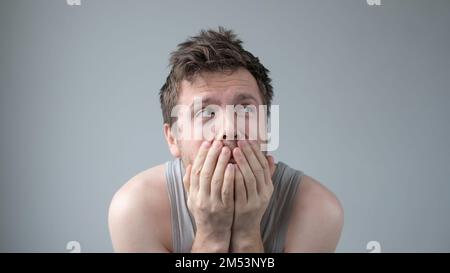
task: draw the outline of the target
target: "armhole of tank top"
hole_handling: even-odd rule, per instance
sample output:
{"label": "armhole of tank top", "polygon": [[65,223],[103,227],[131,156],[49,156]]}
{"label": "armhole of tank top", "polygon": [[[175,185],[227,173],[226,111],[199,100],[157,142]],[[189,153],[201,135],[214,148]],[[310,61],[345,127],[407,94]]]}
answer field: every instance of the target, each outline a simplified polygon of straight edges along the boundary
{"label": "armhole of tank top", "polygon": [[175,187],[174,182],[170,173],[171,169],[173,163],[169,161],[165,163],[165,175],[168,192],[168,195],[170,203],[171,223],[172,245],[172,252],[174,253],[178,252],[180,246],[179,245],[180,236],[178,228],[179,223],[178,222],[178,218],[176,208],[173,207],[176,206],[176,200],[173,199],[176,198]]}
{"label": "armhole of tank top", "polygon": [[280,253],[284,251],[285,244],[288,227],[292,214],[292,207],[297,195],[300,184],[305,173],[299,170],[295,170],[294,178],[294,185],[289,186],[289,190],[295,191],[290,195],[284,208],[283,208],[285,212],[280,220],[280,225],[279,235],[275,237],[277,241],[276,244],[277,247],[276,252]]}
{"label": "armhole of tank top", "polygon": [[263,243],[265,248],[265,252],[272,253],[276,250],[273,247],[276,242],[277,232],[273,229],[275,224],[277,220],[273,218],[278,216],[277,209],[274,209],[274,206],[277,206],[277,199],[276,194],[280,191],[282,175],[286,167],[285,163],[281,161],[277,161],[274,173],[272,175],[272,179],[274,188],[273,197],[272,195],[270,202],[269,200],[268,208],[264,214],[262,220],[261,232]]}

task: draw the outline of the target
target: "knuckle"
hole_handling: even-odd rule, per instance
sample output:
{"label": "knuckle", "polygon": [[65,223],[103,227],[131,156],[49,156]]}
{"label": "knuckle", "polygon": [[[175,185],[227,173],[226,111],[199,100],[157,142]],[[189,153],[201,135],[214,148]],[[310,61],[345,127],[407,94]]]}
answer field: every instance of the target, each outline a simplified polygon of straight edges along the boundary
{"label": "knuckle", "polygon": [[234,210],[233,206],[226,206],[224,210],[227,214],[233,213]]}
{"label": "knuckle", "polygon": [[227,188],[224,188],[222,191],[222,195],[226,197],[227,197],[231,196],[232,192],[231,193],[231,189]]}
{"label": "knuckle", "polygon": [[196,167],[196,168],[192,170],[193,174],[197,176],[199,176],[201,172],[201,168]]}
{"label": "knuckle", "polygon": [[263,176],[264,174],[264,170],[260,168],[257,168],[254,170],[255,176]]}
{"label": "knuckle", "polygon": [[215,204],[216,205],[212,205],[210,209],[211,213],[218,213],[220,211],[220,207]]}
{"label": "knuckle", "polygon": [[252,177],[253,178],[251,178],[245,181],[247,182],[247,183],[252,185],[255,184],[256,184],[256,179]]}
{"label": "knuckle", "polygon": [[197,204],[195,204],[198,209],[202,211],[206,209],[208,207],[207,202],[204,201],[206,200],[201,199],[197,199],[195,203]]}
{"label": "knuckle", "polygon": [[259,209],[260,208],[259,201],[256,201],[252,202],[247,206],[245,211],[248,213],[250,213],[254,211]]}
{"label": "knuckle", "polygon": [[261,203],[264,204],[268,203],[270,199],[271,198],[267,195],[263,195],[261,198]]}
{"label": "knuckle", "polygon": [[221,184],[221,180],[217,178],[213,177],[211,181],[211,185],[212,185],[216,186]]}
{"label": "knuckle", "polygon": [[262,196],[263,201],[265,202],[269,202],[272,196],[272,191],[269,191],[265,192]]}
{"label": "knuckle", "polygon": [[211,180],[213,175],[211,171],[203,171],[202,173],[201,171],[200,177],[203,179],[207,180]]}

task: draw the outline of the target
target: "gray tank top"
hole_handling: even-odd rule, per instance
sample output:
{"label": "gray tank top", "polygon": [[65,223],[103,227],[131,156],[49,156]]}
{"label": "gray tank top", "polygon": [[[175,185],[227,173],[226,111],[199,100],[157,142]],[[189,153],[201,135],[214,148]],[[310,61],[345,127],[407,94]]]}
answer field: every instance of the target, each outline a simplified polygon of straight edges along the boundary
{"label": "gray tank top", "polygon": [[[291,207],[297,191],[297,188],[301,178],[304,174],[303,172],[292,168],[282,162],[278,162],[274,173],[272,177],[274,188],[272,196],[267,209],[261,221],[261,233],[264,246],[265,252],[270,253],[278,253],[283,252],[285,237],[287,231],[288,221],[291,214]],[[166,178],[171,208],[172,232],[172,242],[173,252],[178,253],[190,253],[195,235],[195,222],[193,217],[189,211],[187,205],[187,198],[182,181],[185,171],[181,159],[166,162]]]}

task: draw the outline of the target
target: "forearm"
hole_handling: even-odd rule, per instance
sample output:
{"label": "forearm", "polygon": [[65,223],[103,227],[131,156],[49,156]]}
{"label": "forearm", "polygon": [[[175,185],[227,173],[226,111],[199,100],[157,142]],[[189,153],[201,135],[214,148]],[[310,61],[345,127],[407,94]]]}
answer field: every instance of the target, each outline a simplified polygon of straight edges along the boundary
{"label": "forearm", "polygon": [[231,232],[225,233],[214,232],[208,231],[197,231],[193,243],[191,250],[192,253],[198,252],[203,253],[225,253],[229,252],[230,246]]}

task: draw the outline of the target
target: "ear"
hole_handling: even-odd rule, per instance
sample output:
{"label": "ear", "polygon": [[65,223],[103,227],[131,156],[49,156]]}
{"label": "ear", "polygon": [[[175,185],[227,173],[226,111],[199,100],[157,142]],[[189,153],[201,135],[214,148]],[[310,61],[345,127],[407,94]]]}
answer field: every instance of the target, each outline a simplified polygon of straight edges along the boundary
{"label": "ear", "polygon": [[177,140],[172,132],[171,126],[167,123],[164,123],[163,128],[164,134],[169,147],[169,149],[171,153],[174,157],[178,158],[181,156],[180,151],[177,144]]}

